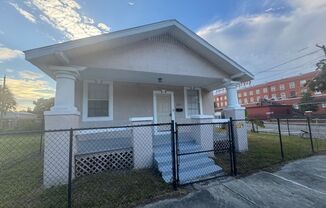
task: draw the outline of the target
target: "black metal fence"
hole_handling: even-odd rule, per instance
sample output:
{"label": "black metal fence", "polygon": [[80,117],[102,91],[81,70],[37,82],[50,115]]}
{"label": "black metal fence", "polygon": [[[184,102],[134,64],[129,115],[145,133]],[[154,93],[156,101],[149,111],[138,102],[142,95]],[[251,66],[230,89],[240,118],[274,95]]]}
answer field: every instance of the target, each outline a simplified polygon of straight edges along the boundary
{"label": "black metal fence", "polygon": [[0,207],[97,207],[106,205],[114,207],[126,205],[130,206],[143,200],[149,199],[155,196],[173,192],[178,186],[228,175],[242,175],[265,168],[269,168],[287,161],[306,157],[318,153],[326,152],[326,131],[324,127],[326,123],[322,120],[307,119],[303,120],[280,119],[268,120],[231,120],[224,122],[192,123],[180,123],[148,124],[125,126],[38,131],[10,132],[0,133]]}

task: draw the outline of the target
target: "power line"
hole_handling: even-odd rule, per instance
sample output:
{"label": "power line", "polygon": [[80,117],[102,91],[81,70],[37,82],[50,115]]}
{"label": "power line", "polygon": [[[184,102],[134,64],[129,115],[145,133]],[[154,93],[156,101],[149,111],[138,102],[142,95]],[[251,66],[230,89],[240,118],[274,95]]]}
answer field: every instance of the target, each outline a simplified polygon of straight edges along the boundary
{"label": "power line", "polygon": [[[274,72],[283,71],[283,73],[280,73],[280,72],[274,75],[270,76],[268,76],[269,80],[271,77],[275,77],[275,78],[280,76],[280,74],[287,73],[291,72],[289,71],[290,69],[292,73],[296,71],[301,70],[301,66],[302,67],[311,63],[311,64],[313,63],[321,57],[318,57],[318,58],[308,61],[300,65],[293,67],[290,68],[285,71],[284,69],[274,70],[270,72]],[[263,80],[267,78],[268,77],[262,77],[264,78],[256,79],[254,80],[256,81]]]}
{"label": "power line", "polygon": [[295,61],[302,58],[307,56],[312,55],[320,51],[322,49],[318,49],[316,50],[311,52],[300,56],[294,58],[279,64],[268,68],[256,73],[257,74],[253,74],[255,75],[271,70],[279,67],[284,65]]}

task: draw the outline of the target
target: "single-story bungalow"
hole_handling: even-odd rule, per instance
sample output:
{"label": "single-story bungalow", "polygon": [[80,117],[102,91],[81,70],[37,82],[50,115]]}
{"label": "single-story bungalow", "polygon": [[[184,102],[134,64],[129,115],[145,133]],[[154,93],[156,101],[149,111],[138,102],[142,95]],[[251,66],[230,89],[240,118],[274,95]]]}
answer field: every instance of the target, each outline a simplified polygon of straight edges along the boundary
{"label": "single-story bungalow", "polygon": [[[55,103],[51,110],[45,113],[45,129],[59,129],[96,127],[151,123],[167,123],[173,120],[179,123],[210,121],[214,118],[214,108],[213,91],[218,88],[227,87],[228,105],[223,115],[237,119],[244,119],[244,109],[239,105],[237,95],[237,86],[239,82],[245,82],[253,79],[253,75],[234,61],[176,20],[168,20],[142,26],[57,44],[25,51],[26,60],[32,63],[56,81]],[[53,159],[67,153],[67,149],[55,149],[49,144],[50,137],[49,141],[45,143],[45,176],[48,165],[61,166],[67,163],[60,160],[57,165]],[[56,145],[67,146],[69,140],[56,140]],[[247,149],[246,141],[236,147],[239,151]],[[136,141],[135,134],[131,133],[131,146]],[[55,173],[56,177],[66,177],[61,173]],[[134,164],[137,152],[134,148]],[[156,144],[151,141],[146,142],[151,145]],[[50,167],[51,171],[58,168]]]}

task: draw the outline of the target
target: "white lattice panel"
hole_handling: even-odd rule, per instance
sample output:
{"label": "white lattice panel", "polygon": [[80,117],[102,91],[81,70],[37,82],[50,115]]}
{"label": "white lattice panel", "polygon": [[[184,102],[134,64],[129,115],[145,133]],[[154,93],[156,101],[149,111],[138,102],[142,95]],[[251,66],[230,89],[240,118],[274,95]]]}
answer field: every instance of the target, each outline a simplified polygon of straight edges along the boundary
{"label": "white lattice panel", "polygon": [[87,175],[94,174],[109,170],[116,170],[129,169],[133,168],[133,154],[132,149],[124,149],[122,150],[118,150],[106,152],[95,153],[84,155],[79,155],[75,156],[75,171],[76,177]]}

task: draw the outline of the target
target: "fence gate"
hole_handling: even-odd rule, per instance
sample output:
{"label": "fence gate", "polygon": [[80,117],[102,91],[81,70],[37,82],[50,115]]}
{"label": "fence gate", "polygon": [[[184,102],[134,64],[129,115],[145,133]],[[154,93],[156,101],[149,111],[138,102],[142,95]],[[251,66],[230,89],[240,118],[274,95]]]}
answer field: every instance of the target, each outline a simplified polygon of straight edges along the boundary
{"label": "fence gate", "polygon": [[214,178],[233,174],[234,166],[234,153],[234,146],[232,140],[231,127],[230,122],[222,122],[218,123],[194,123],[180,124],[176,123],[175,128],[175,136],[171,138],[175,141],[172,146],[176,148],[172,152],[172,156],[175,156],[175,168],[171,169],[175,171],[175,177],[176,183],[182,185],[207,180]]}

